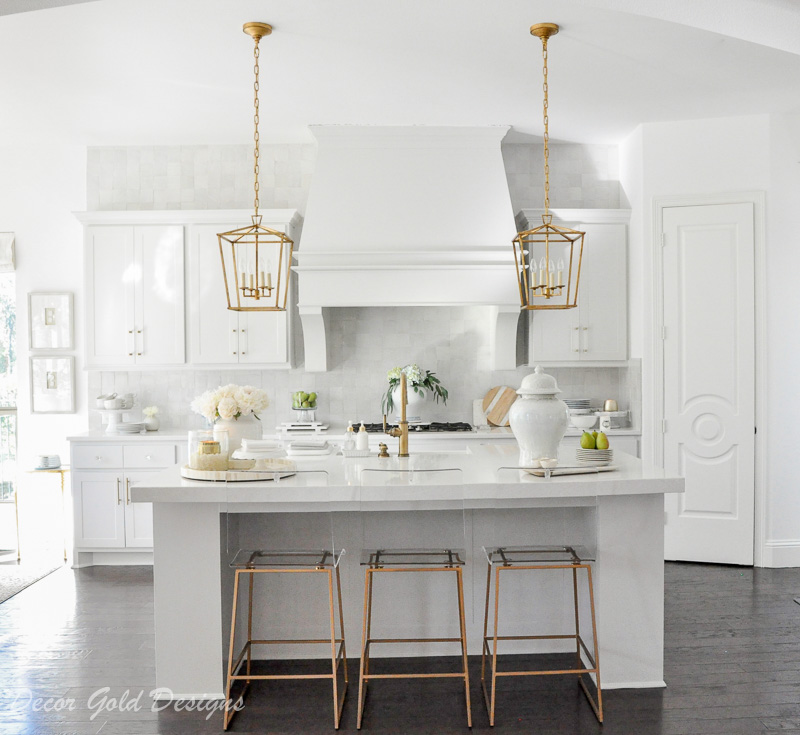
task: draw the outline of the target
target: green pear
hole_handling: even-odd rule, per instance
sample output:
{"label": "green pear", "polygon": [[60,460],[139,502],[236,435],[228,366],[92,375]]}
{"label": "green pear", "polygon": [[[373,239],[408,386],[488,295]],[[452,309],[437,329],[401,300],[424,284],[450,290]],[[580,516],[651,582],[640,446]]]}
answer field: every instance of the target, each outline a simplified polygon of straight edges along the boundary
{"label": "green pear", "polygon": [[599,432],[596,441],[596,448],[598,449],[605,450],[609,448],[609,444],[608,437],[603,432]]}
{"label": "green pear", "polygon": [[595,449],[596,445],[595,438],[589,432],[584,432],[581,437],[580,442],[580,446],[584,449]]}
{"label": "green pear", "polygon": [[598,434],[598,430],[597,432],[596,430],[592,432],[592,434],[596,441]]}

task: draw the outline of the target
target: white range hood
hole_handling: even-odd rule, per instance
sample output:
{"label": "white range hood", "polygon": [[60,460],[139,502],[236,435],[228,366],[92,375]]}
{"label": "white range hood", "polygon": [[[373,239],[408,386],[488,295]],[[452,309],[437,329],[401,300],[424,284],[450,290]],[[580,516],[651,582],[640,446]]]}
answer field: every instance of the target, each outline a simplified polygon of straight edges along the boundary
{"label": "white range hood", "polygon": [[303,327],[306,371],[322,371],[327,368],[325,310],[335,307],[367,307],[485,305],[492,342],[494,370],[516,368],[516,333],[520,307],[511,240],[517,234],[500,145],[509,127],[397,127],[311,126],[319,145],[316,167],[311,186],[300,246],[296,252],[299,289],[298,305]]}

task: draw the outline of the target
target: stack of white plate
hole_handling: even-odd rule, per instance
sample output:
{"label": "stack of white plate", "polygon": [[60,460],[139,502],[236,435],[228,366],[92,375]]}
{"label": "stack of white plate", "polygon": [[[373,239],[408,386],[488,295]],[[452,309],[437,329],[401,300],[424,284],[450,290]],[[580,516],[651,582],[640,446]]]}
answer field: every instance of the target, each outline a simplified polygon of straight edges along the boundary
{"label": "stack of white plate", "polygon": [[576,458],[579,465],[596,465],[594,466],[606,465],[612,462],[613,458],[613,449],[608,449],[604,450],[600,449],[590,449],[576,448]]}
{"label": "stack of white plate", "polygon": [[36,469],[59,469],[61,464],[59,455],[39,455]]}
{"label": "stack of white plate", "polygon": [[571,411],[577,410],[589,412],[591,408],[591,403],[590,399],[583,398],[569,399],[563,399],[567,406]]}
{"label": "stack of white plate", "polygon": [[144,422],[119,422],[116,427],[116,431],[121,434],[137,434],[142,432],[145,428]]}

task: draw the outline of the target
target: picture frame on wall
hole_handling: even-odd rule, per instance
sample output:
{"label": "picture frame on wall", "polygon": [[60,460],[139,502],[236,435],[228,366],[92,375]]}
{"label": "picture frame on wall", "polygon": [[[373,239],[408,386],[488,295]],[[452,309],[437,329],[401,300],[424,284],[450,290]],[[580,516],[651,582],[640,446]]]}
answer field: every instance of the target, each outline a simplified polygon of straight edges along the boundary
{"label": "picture frame on wall", "polygon": [[29,305],[29,343],[31,351],[48,350],[48,351],[73,349],[73,293],[30,293],[28,297]]}
{"label": "picture frame on wall", "polygon": [[75,389],[74,356],[49,355],[30,357],[31,409],[32,413],[75,413]]}

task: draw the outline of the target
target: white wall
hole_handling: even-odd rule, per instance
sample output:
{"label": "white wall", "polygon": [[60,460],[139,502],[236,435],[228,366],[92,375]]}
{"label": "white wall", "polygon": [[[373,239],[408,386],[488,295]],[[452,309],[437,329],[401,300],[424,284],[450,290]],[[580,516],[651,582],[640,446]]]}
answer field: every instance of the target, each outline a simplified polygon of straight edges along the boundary
{"label": "white wall", "polygon": [[[70,212],[84,209],[86,201],[86,149],[82,147],[51,147],[38,145],[27,147],[0,147],[0,231],[16,232],[17,271],[18,351],[19,393],[18,397],[19,479],[22,487],[25,483],[24,470],[34,466],[35,455],[42,453],[59,453],[65,462],[69,455],[65,436],[85,430],[87,423],[86,398],[86,375],[82,368],[83,333],[82,328],[82,229]],[[31,414],[30,407],[27,293],[34,291],[69,291],[75,294],[76,348],[69,353],[76,356],[77,413],[73,414]]]}
{"label": "white wall", "polygon": [[[757,429],[767,448],[766,456],[757,458],[766,466],[766,541],[762,563],[767,566],[800,565],[800,505],[797,501],[797,478],[791,459],[796,453],[796,418],[800,405],[797,388],[797,367],[800,350],[795,333],[800,304],[795,275],[800,271],[800,251],[797,247],[797,204],[800,199],[800,116],[752,116],[642,125],[622,144],[621,180],[625,195],[634,206],[639,202],[642,212],[640,227],[631,236],[632,262],[640,258],[642,288],[632,283],[631,314],[641,314],[641,343],[634,331],[633,345],[641,344],[643,360],[643,456],[650,457],[657,437],[651,429],[654,412],[652,400],[653,361],[650,347],[656,336],[648,334],[654,309],[651,291],[653,252],[657,252],[653,238],[653,197],[752,191],[766,191],[766,332],[767,394],[756,394],[757,406],[766,407],[766,421]],[[640,160],[641,176],[635,175]]]}
{"label": "white wall", "polygon": [[769,483],[768,532],[767,558],[775,566],[800,566],[800,507],[797,469],[794,460],[798,453],[798,416],[800,412],[800,392],[798,388],[798,366],[800,362],[800,340],[798,336],[798,316],[800,312],[800,291],[797,284],[800,271],[800,248],[798,244],[798,212],[800,208],[800,115],[776,115],[769,118],[770,149],[769,153],[770,181],[767,204],[766,300],[768,325],[768,397],[768,455],[766,459]]}

